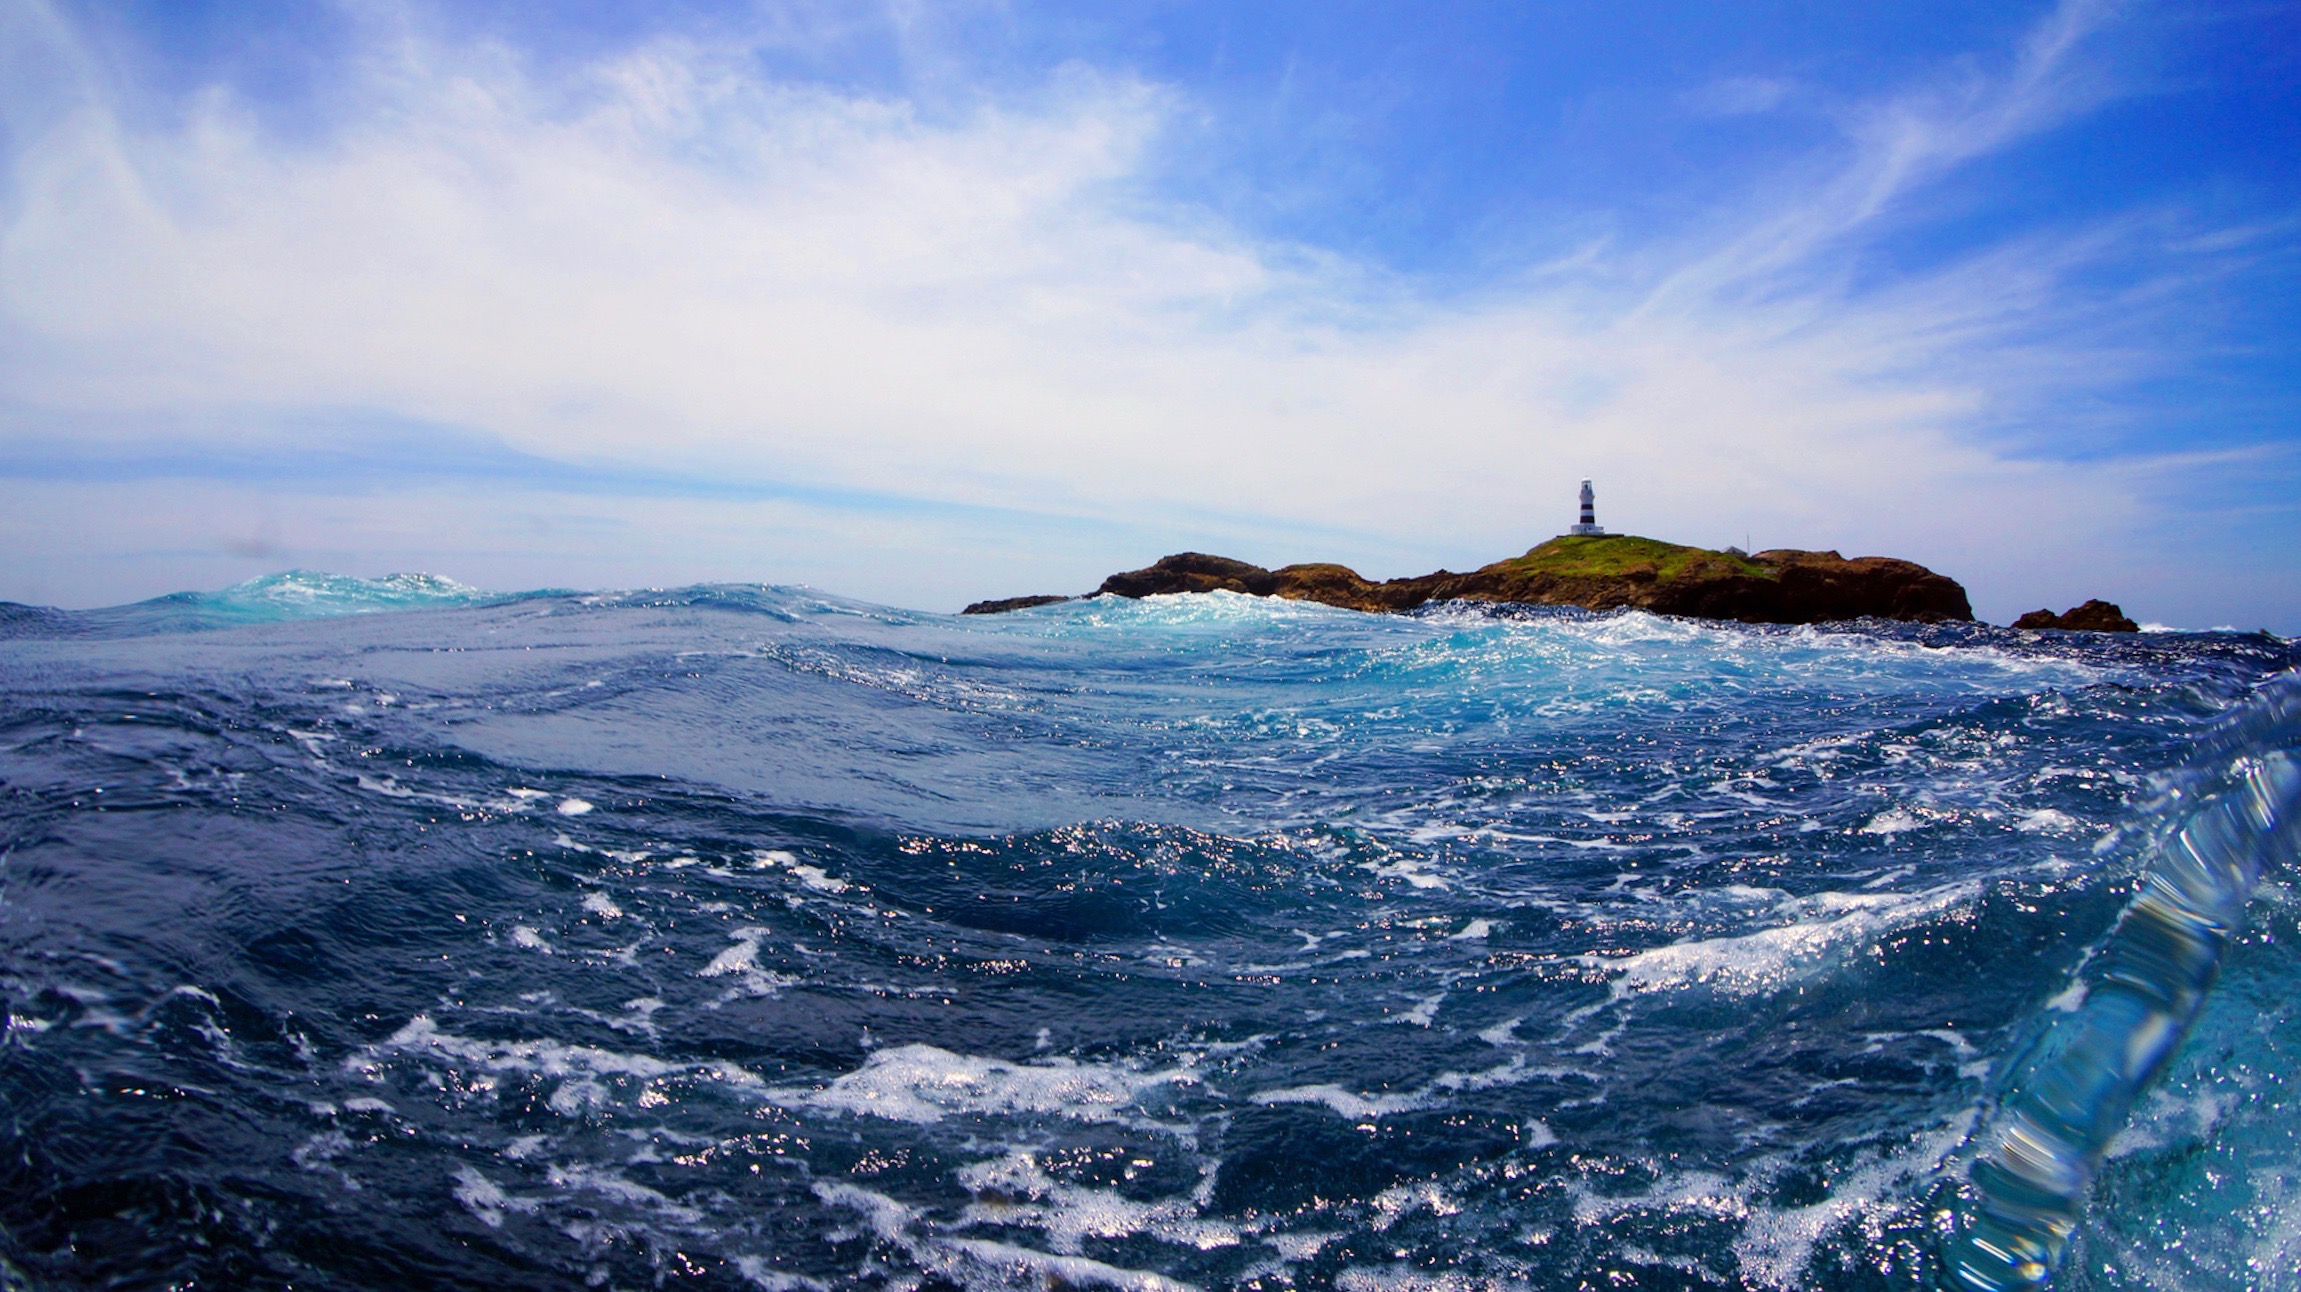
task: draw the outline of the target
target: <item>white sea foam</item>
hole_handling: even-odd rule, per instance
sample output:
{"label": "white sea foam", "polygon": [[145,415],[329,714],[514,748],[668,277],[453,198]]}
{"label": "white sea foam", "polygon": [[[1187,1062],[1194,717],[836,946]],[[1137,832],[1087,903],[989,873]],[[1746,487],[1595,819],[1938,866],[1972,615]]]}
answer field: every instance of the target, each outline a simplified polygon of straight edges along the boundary
{"label": "white sea foam", "polygon": [[1263,1234],[1257,1240],[1269,1246],[1288,1262],[1299,1262],[1313,1258],[1328,1244],[1344,1236],[1341,1231],[1297,1231]]}
{"label": "white sea foam", "polygon": [[703,1220],[703,1213],[656,1190],[627,1179],[617,1170],[578,1163],[551,1164],[545,1175],[550,1184],[566,1193],[589,1193],[615,1203],[656,1213],[667,1219],[684,1224],[694,1224]]}
{"label": "white sea foam", "polygon": [[501,1228],[506,1212],[534,1213],[541,1204],[533,1199],[512,1196],[493,1181],[472,1167],[465,1165],[458,1167],[453,1195],[470,1213],[491,1228]]}
{"label": "white sea foam", "polygon": [[767,1292],[828,1292],[829,1284],[817,1279],[776,1270],[768,1262],[767,1258],[754,1255],[744,1255],[736,1258],[737,1269],[747,1281]]}
{"label": "white sea foam", "polygon": [[2301,1270],[2301,1181],[2290,1168],[2273,1172],[2256,1172],[2251,1182],[2256,1201],[2251,1213],[2257,1217],[2251,1232],[2238,1235],[2239,1247],[2232,1265],[2254,1271]]}
{"label": "white sea foam", "polygon": [[880,1239],[900,1249],[924,1270],[974,1292],[1004,1292],[1022,1286],[1108,1287],[1127,1292],[1196,1292],[1194,1286],[1158,1273],[1127,1269],[1075,1255],[1048,1253],[1010,1244],[980,1239],[947,1237],[927,1232],[917,1210],[886,1195],[845,1183],[818,1183],[813,1192],[824,1203],[857,1211]]}
{"label": "white sea foam", "polygon": [[1401,879],[1416,889],[1445,889],[1451,886],[1444,877],[1430,872],[1430,861],[1425,858],[1409,856],[1390,861],[1361,863],[1361,868],[1385,878]]}
{"label": "white sea foam", "polygon": [[2152,1089],[2144,1105],[2109,1143],[2105,1156],[2112,1160],[2185,1142],[2210,1143],[2217,1128],[2231,1111],[2239,1098],[2235,1093],[2220,1093],[2209,1088],[2192,1091],[2186,1097],[2161,1087]]}
{"label": "white sea foam", "polygon": [[2084,828],[2081,822],[2069,814],[2053,809],[2038,809],[2026,813],[2015,823],[2018,830],[2029,833],[2074,833]]}
{"label": "white sea foam", "polygon": [[713,1003],[722,1004],[739,996],[764,997],[776,995],[784,988],[798,984],[801,979],[759,968],[757,962],[762,939],[770,935],[771,930],[755,926],[745,926],[732,932],[733,945],[721,951],[697,975],[703,977],[737,977],[738,985]]}
{"label": "white sea foam", "polygon": [[1406,1217],[1418,1211],[1426,1210],[1440,1217],[1458,1215],[1463,1209],[1463,1205],[1435,1181],[1415,1181],[1401,1184],[1381,1191],[1368,1200],[1373,1227],[1379,1232],[1387,1230]]}
{"label": "white sea foam", "polygon": [[1491,1275],[1474,1275],[1456,1271],[1433,1271],[1402,1265],[1384,1267],[1351,1266],[1336,1274],[1334,1286],[1341,1292],[1516,1292],[1529,1286],[1522,1281]]}
{"label": "white sea foam", "polygon": [[1613,1232],[1621,1217],[1646,1213],[1680,1213],[1704,1216],[1738,1226],[1733,1245],[1742,1281],[1755,1286],[1787,1290],[1808,1286],[1804,1276],[1817,1243],[1843,1226],[1910,1196],[1965,1142],[1975,1119],[1970,1109],[1892,1149],[1862,1149],[1852,1161],[1832,1169],[1829,1196],[1811,1205],[1783,1208],[1756,1201],[1786,1163],[1763,1158],[1737,1179],[1713,1171],[1695,1170],[1667,1174],[1641,1194],[1603,1196],[1576,1184],[1572,1212],[1578,1225]]}
{"label": "white sea foam", "polygon": [[1892,932],[1967,906],[1981,891],[1976,883],[1957,883],[1915,894],[1826,892],[1782,904],[1791,922],[1745,934],[1672,944],[1623,957],[1585,956],[1582,963],[1614,974],[1613,999],[1695,985],[1743,996],[1774,990],[1825,965],[1834,956],[1854,950]]}
{"label": "white sea foam", "polygon": [[1392,1016],[1390,1021],[1428,1028],[1434,1023],[1437,1011],[1447,995],[1444,990],[1425,997],[1416,998],[1417,1003],[1413,1009]]}
{"label": "white sea foam", "polygon": [[1753,1208],[1733,1246],[1744,1278],[1761,1286],[1787,1290],[1801,1286],[1815,1246],[1826,1236],[1856,1218],[1915,1192],[1967,1139],[1975,1119],[1975,1110],[1969,1108],[1938,1128],[1893,1151],[1866,1156],[1853,1166],[1833,1173],[1830,1196],[1817,1203],[1797,1208]]}
{"label": "white sea foam", "polygon": [[1874,835],[1894,835],[1924,828],[1928,823],[1912,812],[1896,806],[1879,813],[1858,829],[1859,833]]}
{"label": "white sea foam", "polygon": [[1736,1221],[1747,1219],[1752,1208],[1743,1190],[1715,1171],[1681,1171],[1664,1177],[1643,1193],[1631,1195],[1599,1195],[1578,1184],[1573,1186],[1572,1214],[1577,1223],[1587,1226],[1609,1226],[1617,1217],[1644,1211],[1690,1212]]}
{"label": "white sea foam", "polygon": [[1059,1116],[1082,1121],[1118,1121],[1143,1092],[1165,1086],[1197,1083],[1195,1075],[1181,1068],[1150,1072],[1118,1064],[1083,1064],[1061,1057],[1021,1063],[960,1054],[921,1043],[874,1051],[862,1067],[814,1090],[777,1090],[769,1096],[779,1103],[923,1124],[954,1115]]}
{"label": "white sea foam", "polygon": [[1448,1094],[1521,1084],[1538,1079],[1589,1074],[1573,1068],[1533,1065],[1523,1051],[1523,1044],[1511,1035],[1518,1019],[1479,1033],[1489,1044],[1519,1050],[1498,1066],[1476,1071],[1441,1071],[1416,1090],[1378,1094],[1358,1092],[1330,1083],[1281,1088],[1254,1094],[1252,1102],[1262,1105],[1319,1105],[1346,1119],[1363,1122],[1399,1113],[1436,1106]]}
{"label": "white sea foam", "polygon": [[801,862],[793,853],[782,850],[765,850],[754,853],[754,865],[762,867],[770,865],[780,866],[799,878],[802,884],[813,890],[835,894],[849,892],[855,886],[846,881],[829,875],[823,867]]}
{"label": "white sea foam", "polygon": [[1130,1199],[1112,1190],[1085,1188],[1057,1181],[1046,1174],[1031,1153],[1018,1151],[997,1159],[970,1164],[957,1173],[959,1181],[977,1196],[963,1214],[962,1225],[984,1224],[1040,1228],[1058,1253],[1076,1254],[1086,1238],[1114,1239],[1140,1235],[1204,1251],[1236,1246],[1242,1241],[1236,1225],[1203,1219],[1197,1200],[1185,1197],[1146,1202]]}
{"label": "white sea foam", "polygon": [[495,1074],[530,1075],[560,1082],[547,1101],[562,1116],[575,1116],[617,1101],[608,1083],[616,1079],[641,1083],[674,1076],[705,1080],[729,1087],[755,1089],[764,1086],[755,1075],[727,1061],[678,1062],[549,1040],[493,1041],[458,1036],[441,1030],[429,1015],[419,1014],[385,1041],[365,1048],[344,1061],[346,1072],[379,1080],[392,1055],[402,1054],[469,1066],[491,1076],[467,1084],[477,1090],[493,1090]]}
{"label": "white sea foam", "polygon": [[1050,1287],[1107,1287],[1126,1292],[1197,1292],[1195,1286],[1155,1272],[1127,1269],[1078,1256],[1052,1255],[1022,1247],[976,1239],[944,1239],[935,1244],[941,1251],[965,1258],[963,1262],[941,1263],[939,1271],[974,1292],[1003,1292],[1020,1284]]}
{"label": "white sea foam", "polygon": [[698,976],[716,977],[747,972],[755,968],[761,940],[770,931],[759,927],[743,927],[730,934],[734,944],[716,955],[705,967],[698,971]]}
{"label": "white sea foam", "polygon": [[855,885],[827,874],[822,867],[796,863],[791,872],[798,876],[798,882],[824,894],[842,894]]}
{"label": "white sea foam", "polygon": [[1429,1106],[1429,1095],[1424,1091],[1394,1095],[1364,1095],[1330,1083],[1323,1083],[1263,1091],[1252,1096],[1252,1102],[1261,1105],[1315,1104],[1325,1106],[1339,1115],[1354,1120],[1368,1120]]}
{"label": "white sea foam", "polygon": [[363,1188],[360,1182],[335,1164],[334,1159],[354,1150],[355,1144],[343,1131],[331,1129],[308,1137],[290,1153],[290,1159],[299,1169],[313,1173],[333,1176],[348,1191],[359,1191]]}

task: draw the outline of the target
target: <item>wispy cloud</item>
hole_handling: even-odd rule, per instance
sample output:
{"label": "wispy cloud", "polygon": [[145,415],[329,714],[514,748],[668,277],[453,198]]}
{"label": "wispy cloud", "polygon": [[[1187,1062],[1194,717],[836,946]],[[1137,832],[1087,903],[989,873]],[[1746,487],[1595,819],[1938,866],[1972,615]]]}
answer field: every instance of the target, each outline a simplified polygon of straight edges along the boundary
{"label": "wispy cloud", "polygon": [[1986,156],[2117,96],[2119,87],[2082,57],[2084,39],[2112,17],[2116,0],[2064,0],[2021,44],[2008,70],[1993,74],[1970,64],[1951,69],[1942,80],[1840,109],[1849,149],[1843,155],[1820,159],[1793,189],[1743,217],[1746,226],[1666,278],[1655,295],[1658,301],[1708,297],[1739,287],[1763,294],[1787,288],[1811,290],[1811,281],[1798,272],[1834,268],[1827,256],[1961,164]]}
{"label": "wispy cloud", "polygon": [[[1986,360],[2014,334],[2031,338],[2068,270],[2031,255],[2011,274],[1985,252],[1879,293],[1844,286],[1842,249],[1932,180],[2113,94],[2085,68],[2084,35],[2109,15],[2099,3],[2063,4],[1999,73],[1976,70],[1847,111],[1847,150],[1700,239],[1616,246],[1471,296],[1440,296],[1364,262],[1256,238],[1145,191],[1148,161],[1187,100],[1180,90],[1116,71],[1069,67],[1020,91],[926,113],[907,97],[773,79],[742,51],[669,39],[547,74],[509,48],[437,41],[415,20],[379,24],[335,93],[341,121],[317,139],[282,140],[223,90],[154,114],[107,85],[74,31],[37,0],[0,0],[0,60],[59,71],[1,89],[11,137],[0,214],[0,393],[42,445],[52,489],[60,441],[164,459],[279,442],[298,410],[349,408],[470,437],[536,463],[531,488],[628,478],[637,497],[674,478],[898,497],[1091,529],[1123,516],[1128,533],[1256,543],[1240,554],[1274,561],[1340,555],[1387,574],[1510,551],[1557,530],[1576,479],[1596,475],[1617,525],[1690,541],[1811,542],[1939,560],[1999,599],[2035,600],[2056,548],[2117,540],[2151,524],[2146,467],[2029,461],[1985,436],[2013,378]],[[1081,543],[1076,572],[957,517],[922,540],[1018,582],[950,588],[951,603],[1060,570],[1076,583],[1109,556],[1107,538]],[[748,546],[764,577],[807,575],[855,529],[818,511],[814,537]],[[852,592],[920,595],[862,572]],[[253,440],[227,428],[241,415],[270,428]]]}
{"label": "wispy cloud", "polygon": [[1780,78],[1757,76],[1734,76],[1715,81],[1688,92],[1683,97],[1686,106],[1698,113],[1721,117],[1745,116],[1773,111],[1791,96],[1795,88],[1791,82]]}

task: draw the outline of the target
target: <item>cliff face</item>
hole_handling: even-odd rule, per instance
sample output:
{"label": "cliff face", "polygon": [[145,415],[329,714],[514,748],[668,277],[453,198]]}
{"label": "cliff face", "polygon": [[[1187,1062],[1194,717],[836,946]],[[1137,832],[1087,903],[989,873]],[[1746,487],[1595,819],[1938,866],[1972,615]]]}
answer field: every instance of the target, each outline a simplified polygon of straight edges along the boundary
{"label": "cliff face", "polygon": [[1133,598],[1175,592],[1223,590],[1309,601],[1367,611],[1395,611],[1447,599],[1577,606],[1599,610],[1632,607],[1665,614],[1754,622],[1795,624],[1867,617],[1928,621],[1973,619],[1966,593],[1957,582],[1910,562],[1884,557],[1843,558],[1836,552],[1776,550],[1743,556],[1628,536],[1553,538],[1523,555],[1461,574],[1446,572],[1371,583],[1343,565],[1295,564],[1275,570],[1201,553],[1181,553],[1105,580],[1099,591]]}

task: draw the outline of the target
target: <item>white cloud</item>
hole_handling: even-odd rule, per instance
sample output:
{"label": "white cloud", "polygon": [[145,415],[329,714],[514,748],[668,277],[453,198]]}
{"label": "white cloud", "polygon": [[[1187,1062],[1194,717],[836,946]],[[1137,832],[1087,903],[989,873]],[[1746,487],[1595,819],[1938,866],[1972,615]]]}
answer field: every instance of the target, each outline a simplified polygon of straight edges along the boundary
{"label": "white cloud", "polygon": [[2064,0],[2023,42],[2009,70],[1994,76],[1968,66],[1946,80],[1851,105],[1843,110],[1843,127],[1853,145],[1849,155],[1833,158],[1789,192],[1767,192],[1759,209],[1738,213],[1745,226],[1666,278],[1655,299],[1682,307],[1735,292],[1765,293],[1808,284],[1807,275],[1839,267],[1827,254],[1857,232],[1897,213],[1895,207],[1954,168],[2061,122],[2115,95],[2114,87],[2080,57],[2082,39],[2108,19],[2115,0]]}
{"label": "white cloud", "polygon": [[[2013,459],[1973,433],[1999,400],[1979,361],[2053,284],[1951,270],[1866,302],[1828,285],[1827,252],[1929,177],[2072,110],[2071,49],[2092,7],[2068,4],[2002,79],[1892,101],[1857,121],[1853,159],[1704,246],[1619,251],[1465,301],[1432,298],[1370,266],[1250,238],[1143,191],[1144,159],[1181,103],[1173,89],[1074,67],[1032,93],[930,117],[900,98],[772,81],[738,56],[667,40],[549,79],[503,48],[449,46],[403,28],[346,70],[343,120],[316,140],[281,140],[221,90],[167,114],[129,112],[88,72],[0,91],[17,134],[0,209],[0,397],[22,409],[145,436],[185,413],[359,408],[482,432],[548,458],[730,478],[791,481],[1075,519],[1099,568],[1114,517],[1157,535],[1138,560],[1213,533],[1261,542],[1240,555],[1274,562],[1339,555],[1384,576],[1513,552],[1561,527],[1577,480],[1595,476],[1612,525],[1687,541],[1833,546],[1914,556],[1966,577],[2000,614],[2064,584],[2048,552],[2120,540],[2152,522],[2133,464],[2045,465]],[[839,590],[944,602],[1015,591],[1063,563],[1015,557],[1011,530],[961,517],[912,524],[941,568],[967,559],[1013,582],[929,592],[861,570]],[[548,568],[555,582],[606,582],[632,564],[603,558],[588,578],[559,540],[473,531],[459,578]],[[376,552],[434,550],[456,532],[452,509],[371,499],[327,504]],[[883,520],[818,514],[808,539],[764,523],[754,533],[758,578],[847,570],[817,559]],[[86,66],[72,34],[33,0],[2,0],[9,65]],[[708,558],[655,543],[657,578],[720,576],[743,510],[719,508]],[[630,526],[661,505],[594,497],[585,505]],[[252,550],[205,518],[181,542]]]}

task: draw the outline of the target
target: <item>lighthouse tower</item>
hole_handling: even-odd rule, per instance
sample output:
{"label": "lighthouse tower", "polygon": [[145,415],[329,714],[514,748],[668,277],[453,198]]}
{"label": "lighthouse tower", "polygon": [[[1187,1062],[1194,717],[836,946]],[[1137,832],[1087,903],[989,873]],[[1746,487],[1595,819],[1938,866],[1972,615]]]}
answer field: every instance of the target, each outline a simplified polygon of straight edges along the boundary
{"label": "lighthouse tower", "polygon": [[1606,531],[1594,522],[1594,491],[1590,480],[1585,479],[1581,482],[1579,520],[1570,530],[1570,534],[1580,536],[1602,536]]}

